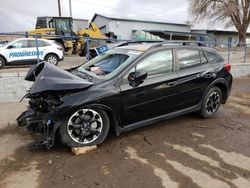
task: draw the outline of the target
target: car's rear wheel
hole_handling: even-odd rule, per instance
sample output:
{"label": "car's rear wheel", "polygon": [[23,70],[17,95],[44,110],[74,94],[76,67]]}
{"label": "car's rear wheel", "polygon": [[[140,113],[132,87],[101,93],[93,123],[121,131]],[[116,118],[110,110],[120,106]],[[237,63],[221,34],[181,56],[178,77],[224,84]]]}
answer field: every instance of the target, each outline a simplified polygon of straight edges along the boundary
{"label": "car's rear wheel", "polygon": [[61,138],[61,141],[66,145],[72,147],[81,147],[85,146],[96,145],[102,143],[107,136],[109,131],[110,123],[109,118],[106,112],[100,109],[88,108],[83,108],[76,111],[68,118],[65,121],[60,127],[59,130],[59,134]]}
{"label": "car's rear wheel", "polygon": [[0,69],[4,67],[5,63],[5,61],[1,56],[0,58]]}
{"label": "car's rear wheel", "polygon": [[45,61],[46,61],[54,65],[57,65],[59,60],[57,56],[53,54],[49,54],[45,57]]}
{"label": "car's rear wheel", "polygon": [[214,115],[218,110],[220,106],[222,98],[222,94],[220,89],[217,87],[212,87],[207,93],[203,101],[202,107],[200,111],[200,113],[201,117],[205,118],[209,118],[214,116]]}

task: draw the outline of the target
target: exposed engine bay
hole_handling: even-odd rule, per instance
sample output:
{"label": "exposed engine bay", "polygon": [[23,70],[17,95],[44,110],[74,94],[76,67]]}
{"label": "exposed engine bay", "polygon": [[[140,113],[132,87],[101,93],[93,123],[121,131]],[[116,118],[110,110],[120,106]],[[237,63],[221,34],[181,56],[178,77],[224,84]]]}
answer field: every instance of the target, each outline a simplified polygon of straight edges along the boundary
{"label": "exposed engine bay", "polygon": [[40,133],[42,136],[41,140],[34,144],[39,145],[44,145],[48,148],[53,147],[56,132],[61,122],[61,121],[56,115],[57,107],[63,104],[62,97],[74,93],[81,91],[93,84],[68,72],[48,63],[44,62],[31,68],[27,74],[25,80],[34,81],[34,83],[28,93],[23,97],[29,99],[29,105],[28,109],[19,116],[17,120],[19,126],[25,126],[30,131],[34,133]]}
{"label": "exposed engine bay", "polygon": [[57,123],[61,121],[54,116],[53,115],[53,110],[62,103],[62,101],[60,101],[60,97],[66,95],[64,94],[68,94],[64,92],[60,93],[54,93],[44,92],[44,93],[33,95],[28,95],[27,98],[29,98],[29,108],[18,117],[17,120],[19,126],[26,126],[26,128],[30,131],[34,133],[40,133],[42,136],[41,140],[38,142],[34,144],[38,145],[44,145],[48,148],[52,147],[54,143],[54,139],[56,131],[58,127]]}

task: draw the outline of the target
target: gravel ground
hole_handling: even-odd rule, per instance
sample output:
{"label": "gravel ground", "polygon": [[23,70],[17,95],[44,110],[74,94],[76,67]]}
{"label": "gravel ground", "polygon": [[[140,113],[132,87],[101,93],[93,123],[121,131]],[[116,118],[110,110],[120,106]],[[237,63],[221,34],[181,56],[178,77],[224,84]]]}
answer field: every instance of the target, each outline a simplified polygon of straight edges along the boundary
{"label": "gravel ground", "polygon": [[232,94],[227,104],[222,106],[214,118],[210,119],[201,119],[194,114],[187,115],[128,132],[117,137],[110,133],[106,141],[95,150],[84,155],[74,156],[68,148],[58,145],[50,150],[43,149],[29,150],[27,146],[37,135],[31,135],[22,128],[17,128],[15,120],[21,112],[25,110],[27,103],[0,103],[0,187],[113,187],[169,187],[204,187],[213,188],[240,187],[245,188],[250,186],[250,82],[250,78],[234,79]]}

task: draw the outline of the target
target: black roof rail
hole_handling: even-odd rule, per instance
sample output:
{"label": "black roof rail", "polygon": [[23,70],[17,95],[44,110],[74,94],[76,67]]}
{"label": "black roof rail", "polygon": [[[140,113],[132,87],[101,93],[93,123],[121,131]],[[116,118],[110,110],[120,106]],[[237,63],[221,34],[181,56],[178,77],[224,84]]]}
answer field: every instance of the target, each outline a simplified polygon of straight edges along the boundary
{"label": "black roof rail", "polygon": [[165,41],[163,40],[141,40],[139,41],[131,41],[125,42],[116,46],[117,47],[127,46],[135,44],[150,43],[161,43]]}
{"label": "black roof rail", "polygon": [[197,41],[193,41],[177,40],[170,40],[172,41],[168,40],[170,41],[165,41],[158,44],[153,45],[151,48],[160,47],[164,45],[184,45],[182,46],[186,45],[189,46],[187,45],[192,46],[194,44],[197,46],[202,46],[206,47],[206,46],[203,42]]}

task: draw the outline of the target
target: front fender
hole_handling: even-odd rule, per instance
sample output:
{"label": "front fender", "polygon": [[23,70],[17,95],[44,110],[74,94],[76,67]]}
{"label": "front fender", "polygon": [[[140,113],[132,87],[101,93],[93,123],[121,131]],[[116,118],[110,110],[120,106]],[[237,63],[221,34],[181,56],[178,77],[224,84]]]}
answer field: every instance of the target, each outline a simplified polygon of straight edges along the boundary
{"label": "front fender", "polygon": [[110,118],[111,122],[116,133],[118,135],[119,133],[121,122],[119,113],[121,108],[121,98],[119,93],[119,89],[113,87],[111,88],[98,90],[92,89],[83,91],[66,96],[62,98],[63,104],[54,109],[52,113],[57,119],[64,119],[68,117],[76,111],[83,107],[94,108],[99,108],[105,110],[108,114]]}

